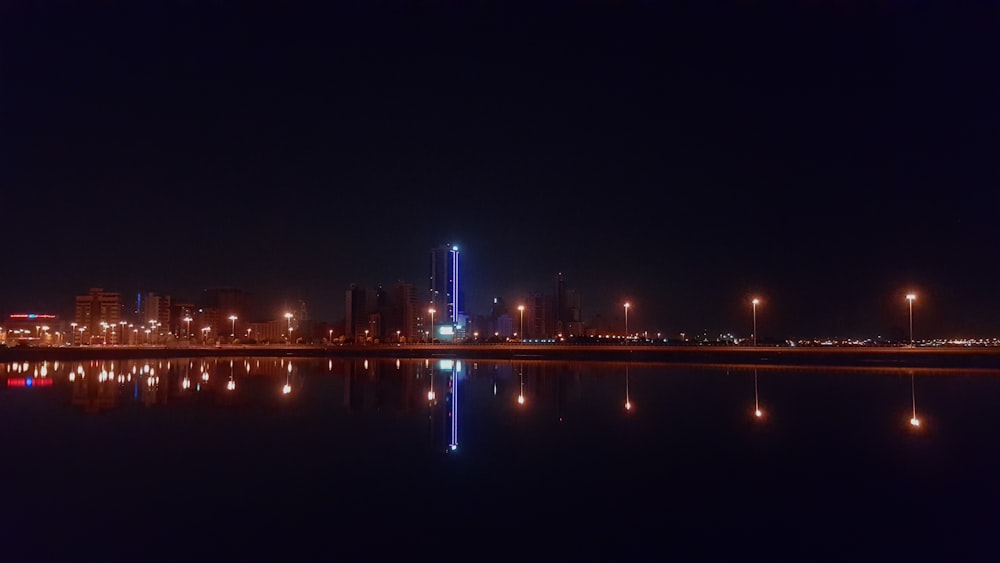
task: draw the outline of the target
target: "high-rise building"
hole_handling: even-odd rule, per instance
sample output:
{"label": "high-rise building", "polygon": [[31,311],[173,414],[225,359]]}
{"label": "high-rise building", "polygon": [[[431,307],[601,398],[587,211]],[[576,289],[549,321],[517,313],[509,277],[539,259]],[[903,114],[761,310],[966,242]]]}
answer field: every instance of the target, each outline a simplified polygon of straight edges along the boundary
{"label": "high-rise building", "polygon": [[431,249],[430,255],[430,291],[428,308],[434,308],[433,323],[437,326],[432,329],[436,336],[449,336],[454,335],[460,338],[465,329],[464,313],[460,304],[459,261],[459,250],[457,245],[447,244]]}
{"label": "high-rise building", "polygon": [[346,293],[345,320],[344,338],[355,341],[366,336],[365,331],[369,330],[370,335],[371,314],[376,308],[376,292],[362,287],[355,283],[351,283]]}
{"label": "high-rise building", "polygon": [[81,342],[95,342],[94,338],[100,338],[99,342],[109,343],[113,339],[104,337],[109,326],[117,326],[121,320],[122,306],[120,294],[115,292],[105,292],[103,288],[91,288],[88,295],[77,296],[75,300],[75,322],[81,330]]}
{"label": "high-rise building", "polygon": [[579,294],[574,290],[568,288],[561,272],[557,275],[555,303],[555,315],[556,326],[554,327],[556,336],[561,335],[565,337],[576,334],[582,334],[583,328]]}

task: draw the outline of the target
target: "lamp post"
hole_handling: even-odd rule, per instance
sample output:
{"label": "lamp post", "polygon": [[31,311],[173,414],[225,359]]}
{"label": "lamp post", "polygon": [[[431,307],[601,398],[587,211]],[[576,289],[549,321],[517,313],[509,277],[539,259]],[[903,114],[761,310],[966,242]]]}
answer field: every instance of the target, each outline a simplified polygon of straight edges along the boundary
{"label": "lamp post", "polygon": [[332,329],[329,329],[328,334],[329,334],[328,339],[328,344],[332,344]]}
{"label": "lamp post", "polygon": [[434,315],[437,311],[433,308],[430,308],[429,311],[431,321],[430,326],[429,337],[431,342],[433,342],[434,326]]}
{"label": "lamp post", "polygon": [[73,337],[71,340],[70,345],[75,344],[76,328],[79,324],[75,322],[71,322],[70,325],[72,329],[71,333]]}
{"label": "lamp post", "polygon": [[624,306],[624,325],[625,335],[626,341],[628,338],[628,311],[630,307],[630,303],[625,301]]}
{"label": "lamp post", "polygon": [[752,303],[753,317],[753,331],[752,335],[753,341],[753,345],[756,346],[757,344],[756,318],[756,310],[757,306],[760,302],[758,298],[753,298],[751,302]]}
{"label": "lamp post", "polygon": [[913,334],[913,321],[912,308],[913,302],[916,298],[916,294],[912,293],[905,295],[909,305],[909,323],[910,343],[910,347],[913,347],[914,343]]}
{"label": "lamp post", "polygon": [[187,330],[186,338],[190,339],[191,335],[190,330],[190,324],[192,320],[191,316],[187,316],[183,319],[186,324],[186,332]]}
{"label": "lamp post", "polygon": [[238,318],[236,315],[232,315],[227,318],[232,321],[231,338],[235,338],[235,323]]}
{"label": "lamp post", "polygon": [[523,323],[523,313],[525,308],[524,305],[519,305],[518,308],[520,315],[520,329],[519,336],[520,334],[520,339],[523,343],[524,338]]}
{"label": "lamp post", "polygon": [[287,340],[290,344],[291,340],[291,327],[290,323],[293,316],[290,312],[286,312],[284,315],[287,321]]}

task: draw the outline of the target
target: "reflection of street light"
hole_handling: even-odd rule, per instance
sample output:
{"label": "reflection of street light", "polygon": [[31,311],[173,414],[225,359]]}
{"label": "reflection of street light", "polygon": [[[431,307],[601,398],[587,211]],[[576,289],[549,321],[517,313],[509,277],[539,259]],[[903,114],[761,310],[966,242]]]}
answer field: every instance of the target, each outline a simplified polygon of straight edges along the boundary
{"label": "reflection of street light", "polygon": [[518,309],[520,313],[520,339],[523,343],[524,340],[523,321],[523,313],[525,308],[524,305],[520,305],[519,304]]}
{"label": "reflection of street light", "polygon": [[906,295],[906,298],[909,304],[909,322],[910,342],[910,346],[913,347],[914,343],[913,335],[912,306],[913,302],[916,298],[916,295],[912,293]]}
{"label": "reflection of street light", "polygon": [[436,396],[433,385],[434,370],[433,367],[429,367],[430,374],[429,375],[429,387],[428,391],[427,396],[429,402],[433,402]]}
{"label": "reflection of street light", "polygon": [[914,427],[920,427],[920,420],[917,418],[915,408],[915,393],[914,374],[911,370],[911,395],[912,417],[910,420],[910,424]]}
{"label": "reflection of street light", "polygon": [[236,315],[232,315],[228,317],[232,322],[231,338],[235,338],[235,323],[238,318]]}
{"label": "reflection of street light", "polygon": [[630,307],[630,303],[626,302],[624,304],[624,319],[625,337],[627,340],[628,336],[628,323],[627,325],[628,317],[628,311]]}
{"label": "reflection of street light", "polygon": [[520,387],[519,394],[517,398],[518,404],[523,405],[525,400],[523,392],[523,366],[521,366],[519,371]]}
{"label": "reflection of street light", "polygon": [[288,364],[286,376],[286,380],[285,384],[282,389],[282,394],[289,394],[291,390],[290,381],[289,381],[291,370],[292,372],[292,365],[290,361]]}
{"label": "reflection of street light", "polygon": [[631,410],[632,405],[630,401],[629,390],[629,367],[627,363],[625,367],[626,373],[626,398],[624,406],[627,412]]}
{"label": "reflection of street light", "polygon": [[757,345],[756,317],[756,309],[759,302],[759,298],[753,298],[751,304],[752,302],[753,318],[753,331],[752,335],[754,347]]}
{"label": "reflection of street light", "polygon": [[754,415],[758,418],[762,417],[762,412],[759,407],[758,394],[758,373],[756,368],[754,371],[754,381],[755,403],[755,408]]}

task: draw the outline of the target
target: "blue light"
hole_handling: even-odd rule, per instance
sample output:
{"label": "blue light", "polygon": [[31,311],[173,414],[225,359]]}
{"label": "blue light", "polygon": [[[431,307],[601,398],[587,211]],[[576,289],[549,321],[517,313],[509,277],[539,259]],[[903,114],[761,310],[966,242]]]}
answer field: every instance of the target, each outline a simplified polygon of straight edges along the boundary
{"label": "blue light", "polygon": [[27,377],[25,380],[25,386],[28,387],[32,387],[33,385],[33,378],[31,377]]}

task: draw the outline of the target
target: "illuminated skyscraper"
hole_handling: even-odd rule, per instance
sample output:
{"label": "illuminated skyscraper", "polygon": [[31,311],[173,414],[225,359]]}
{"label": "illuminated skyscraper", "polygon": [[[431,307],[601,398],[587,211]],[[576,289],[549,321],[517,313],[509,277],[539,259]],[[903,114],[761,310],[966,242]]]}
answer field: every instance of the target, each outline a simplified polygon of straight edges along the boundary
{"label": "illuminated skyscraper", "polygon": [[457,332],[462,332],[464,328],[464,321],[459,301],[459,251],[457,245],[447,244],[442,246],[431,249],[429,308],[435,309],[434,322],[438,327],[444,327],[447,334],[435,329],[435,334],[439,336],[448,336]]}

